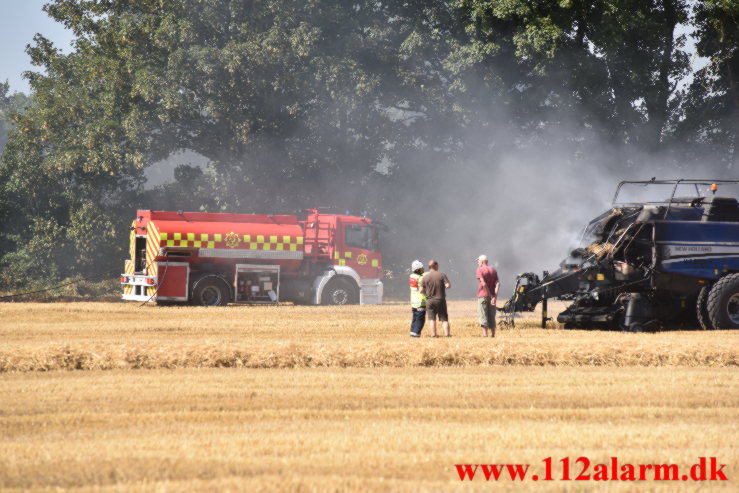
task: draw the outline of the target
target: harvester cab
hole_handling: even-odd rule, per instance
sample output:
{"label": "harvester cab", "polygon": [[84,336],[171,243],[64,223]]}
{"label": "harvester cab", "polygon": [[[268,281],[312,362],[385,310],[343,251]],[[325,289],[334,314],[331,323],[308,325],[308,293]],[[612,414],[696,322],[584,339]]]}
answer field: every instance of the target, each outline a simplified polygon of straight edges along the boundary
{"label": "harvester cab", "polygon": [[[503,311],[510,313],[534,310],[538,303],[553,298],[572,301],[571,305],[556,318],[565,328],[643,330],[691,326],[699,326],[704,329],[739,329],[739,208],[736,197],[716,196],[718,188],[739,191],[739,181],[678,179],[653,181],[624,181],[619,184],[610,209],[594,219],[585,227],[580,245],[563,260],[558,269],[541,277],[529,272],[518,275],[514,292]],[[672,192],[668,199],[633,202],[618,201],[620,193],[627,184],[645,187],[671,186]],[[675,192],[687,184],[695,193],[688,196],[677,196]]]}

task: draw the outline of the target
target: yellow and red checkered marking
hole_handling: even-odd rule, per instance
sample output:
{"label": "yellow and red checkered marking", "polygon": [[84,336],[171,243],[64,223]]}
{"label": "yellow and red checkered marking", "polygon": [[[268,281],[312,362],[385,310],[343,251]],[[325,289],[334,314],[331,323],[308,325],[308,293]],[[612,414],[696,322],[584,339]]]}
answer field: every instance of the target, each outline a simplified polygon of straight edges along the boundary
{"label": "yellow and red checkered marking", "polygon": [[194,233],[169,233],[163,232],[159,234],[160,246],[175,247],[202,248],[233,248],[270,251],[303,251],[304,236],[280,235],[239,235],[238,242],[233,238],[232,233],[218,234]]}
{"label": "yellow and red checkered marking", "polygon": [[369,263],[373,267],[379,267],[379,259],[373,259],[369,260],[366,254],[361,253],[355,257],[351,251],[342,252],[338,251],[334,251],[334,260],[336,265],[343,266],[347,265],[347,260],[351,261],[354,257],[358,265],[363,266]]}

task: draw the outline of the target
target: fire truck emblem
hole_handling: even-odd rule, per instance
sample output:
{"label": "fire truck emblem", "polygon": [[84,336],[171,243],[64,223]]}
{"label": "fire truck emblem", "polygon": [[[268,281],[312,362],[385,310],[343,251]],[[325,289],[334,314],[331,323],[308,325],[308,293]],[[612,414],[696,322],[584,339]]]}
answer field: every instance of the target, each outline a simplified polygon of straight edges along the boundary
{"label": "fire truck emblem", "polygon": [[225,236],[225,241],[226,245],[230,248],[235,248],[239,245],[240,241],[240,237],[236,233],[232,232]]}
{"label": "fire truck emblem", "polygon": [[357,260],[358,264],[363,265],[365,265],[366,264],[368,260],[366,255],[364,254],[360,254],[357,258]]}

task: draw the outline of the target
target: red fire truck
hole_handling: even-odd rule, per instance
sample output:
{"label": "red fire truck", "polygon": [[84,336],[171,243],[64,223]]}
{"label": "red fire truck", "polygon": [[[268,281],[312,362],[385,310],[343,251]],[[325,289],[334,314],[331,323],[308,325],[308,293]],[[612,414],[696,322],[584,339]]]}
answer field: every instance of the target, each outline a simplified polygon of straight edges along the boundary
{"label": "red fire truck", "polygon": [[382,258],[378,250],[378,223],[364,217],[320,213],[317,209],[306,210],[305,220],[293,215],[271,215],[156,211],[140,210],[131,227],[130,242],[130,255],[120,280],[123,287],[123,299],[164,303],[190,303],[209,306],[223,305],[230,302],[253,303],[270,303],[285,301],[308,304],[378,304],[383,301]]}

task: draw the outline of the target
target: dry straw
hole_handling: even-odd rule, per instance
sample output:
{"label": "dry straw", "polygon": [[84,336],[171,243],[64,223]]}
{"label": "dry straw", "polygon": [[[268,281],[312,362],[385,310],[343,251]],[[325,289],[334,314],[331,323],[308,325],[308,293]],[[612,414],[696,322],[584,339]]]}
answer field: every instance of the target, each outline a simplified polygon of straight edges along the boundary
{"label": "dry straw", "polygon": [[475,316],[475,304],[470,302],[452,302],[450,307],[454,337],[408,339],[409,311],[405,305],[339,307],[227,307],[222,309],[145,307],[119,303],[4,304],[0,330],[0,372],[22,372],[78,370],[210,368],[431,367],[515,366],[611,366],[615,367],[680,366],[734,367],[739,365],[739,334],[732,332],[669,332],[654,334],[629,334],[620,332],[548,330],[537,329],[537,314],[518,320],[516,330],[500,330],[496,339],[481,338]]}
{"label": "dry straw", "polygon": [[550,347],[540,343],[501,342],[492,347],[483,347],[479,344],[461,343],[457,344],[433,342],[433,344],[413,344],[407,343],[342,346],[334,344],[272,344],[265,347],[230,345],[226,347],[218,345],[181,345],[168,347],[124,344],[101,347],[96,345],[49,345],[37,347],[0,350],[0,372],[32,371],[141,369],[216,368],[249,368],[386,367],[459,367],[500,365],[505,366],[690,366],[723,367],[739,366],[736,350],[698,347],[687,350],[662,352],[659,348],[646,348],[638,346],[616,348],[606,344],[593,344],[589,347],[571,348],[566,346]]}

